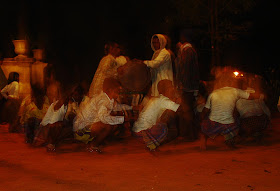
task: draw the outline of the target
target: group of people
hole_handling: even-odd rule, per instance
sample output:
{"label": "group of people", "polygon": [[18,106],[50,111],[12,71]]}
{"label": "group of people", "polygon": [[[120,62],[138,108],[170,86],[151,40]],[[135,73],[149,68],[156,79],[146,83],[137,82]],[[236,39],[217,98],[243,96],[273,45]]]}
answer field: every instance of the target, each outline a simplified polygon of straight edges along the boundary
{"label": "group of people", "polygon": [[[206,149],[207,138],[214,138],[218,135],[223,135],[226,143],[230,148],[234,148],[236,137],[256,136],[260,140],[263,130],[269,125],[270,113],[265,104],[261,89],[256,89],[256,83],[234,78],[231,70],[227,69],[215,74],[216,80],[215,85],[208,85],[200,80],[198,58],[196,50],[188,40],[186,33],[182,31],[180,40],[177,44],[175,54],[168,48],[168,36],[161,34],[154,34],[151,39],[151,47],[154,52],[151,60],[145,60],[131,59],[121,54],[121,49],[118,43],[112,42],[105,45],[105,55],[101,60],[88,90],[79,83],[67,91],[60,92],[54,82],[46,90],[35,84],[31,85],[32,94],[21,101],[16,102],[18,106],[17,113],[12,114],[13,119],[5,121],[10,123],[10,129],[23,129],[26,142],[36,146],[45,145],[48,151],[53,152],[62,141],[73,140],[85,143],[89,152],[102,152],[101,147],[105,140],[115,138],[123,138],[129,136],[141,137],[149,151],[155,151],[160,145],[175,139],[193,141],[201,137],[201,149]],[[118,68],[124,64],[143,64],[150,70],[151,82],[147,92],[143,95],[145,99],[128,101],[122,94],[125,89],[118,79]],[[1,100],[1,117],[3,117],[2,111],[9,107],[8,100],[19,100],[18,87],[18,74],[13,74],[13,81],[0,91],[3,96]],[[233,82],[240,82],[234,86]]]}

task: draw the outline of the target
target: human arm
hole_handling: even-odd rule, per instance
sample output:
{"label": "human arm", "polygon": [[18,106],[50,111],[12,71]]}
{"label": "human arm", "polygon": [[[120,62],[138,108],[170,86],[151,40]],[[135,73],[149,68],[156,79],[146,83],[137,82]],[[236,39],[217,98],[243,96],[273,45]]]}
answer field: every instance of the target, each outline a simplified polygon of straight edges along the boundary
{"label": "human arm", "polygon": [[144,63],[145,64],[149,67],[152,68],[157,68],[169,60],[171,60],[170,53],[167,51],[165,51],[161,50],[161,51],[157,57],[155,59],[151,60],[145,60]]}

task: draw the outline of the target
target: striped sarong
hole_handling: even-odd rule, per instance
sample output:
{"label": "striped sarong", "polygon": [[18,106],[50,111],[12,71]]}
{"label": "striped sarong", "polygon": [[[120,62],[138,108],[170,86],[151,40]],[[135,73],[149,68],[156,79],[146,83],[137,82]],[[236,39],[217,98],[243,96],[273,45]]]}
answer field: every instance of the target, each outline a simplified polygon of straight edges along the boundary
{"label": "striped sarong", "polygon": [[231,139],[238,134],[238,125],[235,123],[227,124],[223,124],[213,121],[212,121],[208,118],[204,120],[203,120],[201,124],[201,128],[202,132],[208,136],[213,139],[218,135],[223,135],[226,141],[227,140]]}
{"label": "striped sarong", "polygon": [[165,123],[161,123],[159,122],[151,128],[146,130],[141,131],[143,138],[144,141],[149,149],[152,150],[159,146],[166,138],[168,133],[168,128],[166,124]]}

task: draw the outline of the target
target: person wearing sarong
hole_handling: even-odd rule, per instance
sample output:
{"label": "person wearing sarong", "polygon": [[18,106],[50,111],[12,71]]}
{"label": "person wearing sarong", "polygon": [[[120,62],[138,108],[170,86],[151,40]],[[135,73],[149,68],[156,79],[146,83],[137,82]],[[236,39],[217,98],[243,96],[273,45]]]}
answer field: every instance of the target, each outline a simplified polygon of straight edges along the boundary
{"label": "person wearing sarong", "polygon": [[175,95],[175,90],[172,84],[172,81],[168,80],[161,80],[158,84],[158,90],[161,94],[158,96],[151,96],[145,105],[142,111],[140,112],[139,117],[133,126],[132,131],[136,133],[141,133],[144,141],[147,147],[150,151],[154,151],[159,145],[165,141],[168,135],[168,125],[167,121],[170,121],[169,116],[165,116],[165,120],[161,120],[162,115],[166,110],[170,110],[176,112],[181,104],[175,103],[176,98]]}
{"label": "person wearing sarong", "polygon": [[[223,135],[225,139],[225,143],[232,148],[234,147],[234,138],[238,133],[238,126],[235,120],[233,115],[237,100],[242,98],[247,100],[251,94],[240,89],[235,88],[231,87],[223,87],[213,91],[208,97],[204,108],[202,112],[202,117],[203,119],[201,123],[201,130],[203,134],[201,137],[201,149],[204,150],[206,149],[206,142],[208,137],[214,139],[218,135]],[[205,117],[205,113],[209,113],[209,117]],[[226,78],[225,81],[226,84]]]}
{"label": "person wearing sarong", "polygon": [[51,104],[48,109],[45,115],[42,120],[38,129],[35,134],[35,136],[32,144],[35,146],[42,146],[47,144],[48,142],[48,136],[50,127],[57,122],[62,122],[64,119],[65,115],[67,111],[67,103],[64,99],[60,99]]}
{"label": "person wearing sarong", "polygon": [[266,105],[263,99],[264,97],[262,94],[259,99],[248,100],[244,99],[239,99],[236,104],[237,111],[239,112],[240,118],[240,126],[239,135],[242,137],[253,137],[257,140],[255,141],[260,141],[263,135],[263,131],[267,128],[270,122],[270,116],[271,114],[269,109]]}
{"label": "person wearing sarong", "polygon": [[156,34],[152,36],[151,41],[151,47],[154,52],[154,53],[151,60],[145,60],[143,63],[147,65],[150,68],[152,81],[151,92],[151,96],[158,96],[159,94],[157,86],[158,82],[165,79],[169,80],[173,82],[173,77],[172,62],[170,52],[165,48],[167,43],[167,41],[163,34]]}
{"label": "person wearing sarong", "polygon": [[117,69],[119,66],[124,64],[126,60],[124,57],[119,58],[120,63],[119,65],[116,59],[120,54],[121,50],[118,43],[112,42],[105,45],[105,52],[106,56],[104,56],[101,60],[95,73],[92,81],[90,86],[88,94],[90,98],[96,95],[101,93],[103,89],[103,83],[104,79],[110,77],[117,78]]}
{"label": "person wearing sarong", "polygon": [[74,140],[73,125],[73,121],[76,116],[79,109],[79,105],[86,99],[85,95],[85,91],[81,85],[76,85],[67,97],[68,104],[65,101],[65,105],[67,104],[67,110],[65,115],[62,121],[58,121],[54,123],[50,124],[47,125],[49,130],[48,129],[47,144],[47,151],[52,152],[56,151],[57,146],[63,141],[68,139],[69,140]]}
{"label": "person wearing sarong", "polygon": [[32,85],[32,92],[30,102],[24,99],[26,105],[22,106],[23,111],[21,115],[20,113],[20,124],[24,127],[25,137],[26,143],[32,143],[34,139],[35,134],[38,130],[41,122],[47,111],[49,106],[49,102],[48,97],[44,95],[44,92],[42,88],[41,88],[37,85]]}
{"label": "person wearing sarong", "polygon": [[12,72],[9,74],[8,83],[1,91],[0,98],[0,122],[5,122],[10,124],[11,125],[16,119],[17,114],[20,106],[19,93],[19,74],[16,72]]}
{"label": "person wearing sarong", "polygon": [[84,142],[85,144],[89,143],[88,150],[90,152],[96,151],[97,152],[101,152],[99,147],[105,139],[114,133],[118,125],[124,124],[125,117],[120,115],[116,116],[111,115],[112,111],[116,111],[131,110],[132,106],[117,103],[116,100],[118,98],[121,88],[120,83],[116,79],[112,78],[105,78],[103,85],[103,90],[100,94],[96,95],[89,100],[85,103],[86,104],[82,103],[73,124],[73,128],[75,133],[75,138],[80,141]]}

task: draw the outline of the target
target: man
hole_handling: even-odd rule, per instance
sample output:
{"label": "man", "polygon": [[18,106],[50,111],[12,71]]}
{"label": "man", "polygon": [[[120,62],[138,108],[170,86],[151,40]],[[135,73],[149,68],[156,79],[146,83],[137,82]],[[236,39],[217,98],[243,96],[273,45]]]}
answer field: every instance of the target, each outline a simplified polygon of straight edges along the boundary
{"label": "man", "polygon": [[95,95],[100,94],[102,91],[103,86],[103,82],[105,78],[112,77],[116,78],[117,76],[117,72],[118,64],[116,60],[117,57],[120,56],[121,50],[118,44],[114,42],[110,42],[105,45],[105,56],[102,58],[96,71],[89,90],[88,94],[90,98],[94,96]]}
{"label": "man", "polygon": [[157,87],[157,85],[160,80],[167,79],[173,82],[173,74],[171,56],[169,51],[165,48],[167,43],[167,41],[163,34],[156,34],[152,36],[151,41],[151,48],[153,49],[154,53],[152,59],[153,60],[145,60],[144,63],[145,64],[149,67],[151,71],[152,83],[151,92],[151,96],[158,96],[159,94]]}
{"label": "man", "polygon": [[177,56],[175,60],[175,84],[179,92],[181,92],[182,102],[182,106],[178,112],[179,114],[179,136],[182,138],[186,138],[189,140],[193,140],[197,138],[197,129],[194,124],[194,109],[195,97],[197,94],[199,86],[199,70],[197,54],[191,43],[189,41],[188,31],[183,30],[180,34],[180,41],[177,45]]}
{"label": "man", "polygon": [[[173,114],[172,116],[172,112],[166,113],[167,110],[172,110],[170,111],[176,112],[180,105],[175,102],[180,102],[178,98],[176,97],[176,93],[175,89],[172,84],[172,81],[168,80],[161,80],[158,84],[158,90],[160,95],[156,97],[152,96],[145,105],[133,127],[132,131],[137,132],[135,133],[141,132],[143,139],[147,146],[150,151],[154,151],[161,143],[167,140],[168,134],[168,122],[176,120],[175,119]],[[163,116],[164,112],[166,114]]]}
{"label": "man", "polygon": [[99,94],[95,96],[85,103],[81,103],[81,105],[74,121],[73,127],[75,132],[75,138],[85,143],[89,143],[88,151],[92,152],[95,151],[100,153],[101,151],[99,147],[108,136],[112,135],[116,129],[116,125],[123,124],[127,118],[124,117],[124,115],[119,116],[115,116],[111,115],[111,111],[116,111],[131,110],[132,106],[117,103],[116,100],[118,98],[121,88],[120,84],[116,79],[112,78],[105,78],[103,85],[103,91]]}

